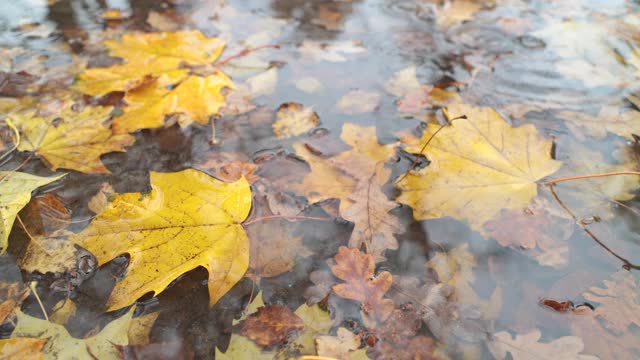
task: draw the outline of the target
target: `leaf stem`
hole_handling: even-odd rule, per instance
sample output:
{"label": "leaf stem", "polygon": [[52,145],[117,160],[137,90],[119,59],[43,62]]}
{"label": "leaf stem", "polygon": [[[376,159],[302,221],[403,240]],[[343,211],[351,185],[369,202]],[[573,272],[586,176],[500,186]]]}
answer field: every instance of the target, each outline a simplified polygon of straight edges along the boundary
{"label": "leaf stem", "polygon": [[264,49],[269,48],[280,49],[280,45],[274,44],[266,44],[268,45],[257,46],[259,47],[245,49],[239,52],[224,59],[213,63],[214,66],[218,66],[219,67],[225,65],[229,62],[237,58],[245,56],[253,52]]}
{"label": "leaf stem", "polygon": [[243,225],[247,226],[261,221],[273,219],[289,219],[296,220],[294,219],[306,220],[325,221],[329,221],[333,219],[329,218],[316,217],[304,216],[299,216],[279,215],[268,215],[270,216],[265,216],[256,218],[243,223]]}
{"label": "leaf stem", "polygon": [[579,175],[573,176],[563,177],[555,179],[549,180],[543,183],[545,185],[550,185],[555,184],[561,182],[574,180],[583,179],[603,177],[623,175],[640,175],[640,172],[634,171],[621,171],[617,172],[599,173],[593,174]]}

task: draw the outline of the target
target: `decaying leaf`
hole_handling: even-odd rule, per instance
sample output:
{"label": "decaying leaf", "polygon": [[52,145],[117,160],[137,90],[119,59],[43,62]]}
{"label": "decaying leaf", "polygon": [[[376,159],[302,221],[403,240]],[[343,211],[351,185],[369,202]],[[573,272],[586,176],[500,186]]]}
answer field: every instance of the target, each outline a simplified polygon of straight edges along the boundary
{"label": "decaying leaf", "polygon": [[65,204],[58,199],[53,193],[47,193],[36,197],[31,201],[27,205],[24,209],[25,214],[22,218],[28,228],[31,235],[49,235],[58,230],[65,228],[68,224],[71,217],[70,211],[66,208]]}
{"label": "decaying leaf", "polygon": [[8,239],[16,217],[18,213],[31,199],[31,192],[39,187],[60,179],[63,175],[55,177],[46,178],[19,172],[6,172],[0,172],[0,216],[2,223],[0,229],[0,255],[6,251]]}
{"label": "decaying leaf", "polygon": [[292,103],[285,103],[280,105],[277,112],[277,120],[272,126],[274,132],[278,138],[282,139],[300,135],[319,125],[320,121],[318,115],[310,108],[304,107],[302,104],[290,102]]}
{"label": "decaying leaf", "polygon": [[292,343],[292,347],[302,354],[316,354],[317,347],[315,340],[321,335],[327,334],[333,325],[333,321],[330,317],[328,312],[321,309],[317,304],[310,306],[303,304],[294,313],[304,322],[305,326],[303,330],[297,338]]}
{"label": "decaying leaf", "polygon": [[7,318],[26,298],[29,294],[29,289],[25,286],[21,284],[13,283],[6,283],[2,282],[0,285],[0,324],[5,322]]}
{"label": "decaying leaf", "polygon": [[18,147],[19,150],[33,152],[48,162],[53,170],[60,168],[70,169],[86,173],[107,173],[108,171],[101,161],[100,156],[107,153],[116,151],[120,152],[133,143],[135,139],[127,134],[114,135],[105,124],[111,117],[111,107],[87,107],[79,112],[73,110],[69,104],[60,112],[46,117],[42,117],[33,112],[11,115],[24,138]]}
{"label": "decaying leaf", "polygon": [[348,220],[354,222],[355,226],[350,241],[350,247],[357,248],[364,246],[369,254],[373,255],[377,261],[383,260],[385,251],[389,249],[397,249],[398,245],[393,233],[402,233],[402,227],[398,219],[388,212],[397,207],[396,203],[388,199],[381,189],[389,177],[391,172],[380,164],[369,178],[359,182],[350,198],[354,203],[343,211],[343,217]]}
{"label": "decaying leaf", "polygon": [[348,299],[354,300],[362,303],[362,310],[364,314],[376,320],[383,321],[390,315],[395,306],[392,300],[384,298],[392,283],[392,275],[388,272],[375,273],[375,264],[373,256],[360,252],[360,250],[346,247],[341,247],[334,258],[335,263],[330,266],[334,275],[346,283],[334,285],[332,289],[339,296]]}
{"label": "decaying leaf", "polygon": [[84,231],[71,236],[71,240],[93,253],[101,265],[122,254],[128,253],[131,257],[127,275],[123,280],[117,283],[108,302],[109,309],[117,309],[131,304],[147,292],[160,293],[178,276],[199,266],[205,267],[209,272],[209,287],[210,305],[214,304],[243,276],[248,266],[249,246],[247,237],[240,223],[247,217],[251,206],[251,195],[248,183],[244,178],[232,183],[223,183],[203,173],[190,169],[175,173],[151,173],[152,191],[147,194],[131,193],[115,195],[106,209],[94,219]]}
{"label": "decaying leaf", "polygon": [[[414,210],[414,217],[419,220],[430,219],[448,216],[468,222],[472,228],[480,230],[483,224],[494,217],[503,209],[523,208],[537,193],[536,181],[559,170],[561,163],[550,158],[551,142],[541,138],[532,125],[525,125],[514,129],[491,108],[476,108],[459,104],[448,107],[446,114],[452,125],[442,128],[426,147],[425,154],[431,162],[428,167],[418,171],[412,171],[397,184],[402,191],[398,201],[410,205]],[[430,125],[420,141],[409,145],[407,151],[420,155],[423,145],[440,126]]]}
{"label": "decaying leaf", "polygon": [[599,303],[594,312],[596,316],[604,319],[606,327],[619,333],[626,331],[628,327],[634,324],[640,326],[640,290],[633,274],[626,270],[622,270],[613,274],[610,280],[604,280],[605,288],[593,287],[583,294],[584,298],[590,301]]}
{"label": "decaying leaf", "polygon": [[318,355],[338,359],[349,359],[349,353],[359,348],[361,343],[360,337],[346,329],[341,327],[342,328],[338,328],[336,336],[318,336],[315,341]]}
{"label": "decaying leaf", "polygon": [[295,336],[300,331],[304,328],[304,322],[293,312],[288,307],[280,305],[272,305],[258,308],[257,312],[249,315],[241,324],[240,334],[250,339],[263,348],[271,348],[277,345],[282,344],[290,338]]}
{"label": "decaying leaf", "polygon": [[30,316],[21,312],[17,315],[17,325],[12,335],[13,339],[29,338],[34,339],[45,339],[46,343],[43,348],[42,352],[46,359],[89,359],[93,358],[106,359],[120,359],[120,353],[114,345],[128,345],[127,329],[133,313],[133,308],[128,313],[105,326],[97,335],[84,339],[73,338],[63,326]]}
{"label": "decaying leaf", "polygon": [[597,360],[598,357],[582,354],[584,347],[582,339],[574,336],[568,336],[562,337],[547,343],[540,343],[541,331],[536,329],[527,334],[518,334],[514,339],[508,332],[500,332],[492,335],[493,339],[488,342],[489,349],[496,359],[505,359],[509,353],[514,360],[532,360],[542,358],[554,358],[572,360]]}
{"label": "decaying leaf", "polygon": [[483,228],[486,233],[495,239],[501,245],[507,247],[511,246],[526,251],[527,255],[534,257],[540,264],[559,268],[565,266],[568,262],[568,246],[566,242],[573,233],[574,225],[572,221],[552,215],[544,208],[530,206],[525,209],[519,210],[509,210],[501,211],[499,217],[484,224]]}
{"label": "decaying leaf", "polygon": [[76,269],[77,258],[76,260],[77,250],[74,244],[64,239],[38,237],[34,237],[29,243],[24,255],[17,261],[22,270],[32,273],[37,272],[44,274],[48,272],[63,274],[67,274]]}
{"label": "decaying leaf", "polygon": [[48,341],[48,339],[20,338],[15,338],[11,339],[4,339],[0,340],[0,358],[5,359],[15,359],[34,360],[45,359],[42,352],[43,348]]}

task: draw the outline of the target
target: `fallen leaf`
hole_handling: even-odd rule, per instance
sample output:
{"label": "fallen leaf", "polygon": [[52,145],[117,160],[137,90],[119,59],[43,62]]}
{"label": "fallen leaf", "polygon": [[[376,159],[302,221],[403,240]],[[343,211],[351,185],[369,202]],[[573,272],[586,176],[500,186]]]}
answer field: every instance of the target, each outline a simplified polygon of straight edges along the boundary
{"label": "fallen leaf", "polygon": [[39,235],[49,235],[58,230],[66,227],[71,219],[71,214],[64,204],[54,195],[50,193],[47,193],[37,197],[28,203],[24,210],[25,214],[23,220],[29,231],[32,236]]}
{"label": "fallen leaf", "polygon": [[89,69],[79,75],[74,88],[82,92],[95,96],[102,95],[112,91],[126,91],[139,85],[147,75],[160,78],[161,85],[175,84],[183,81],[190,75],[186,67],[182,67],[183,62],[190,65],[209,65],[217,59],[223,50],[225,42],[216,38],[208,38],[198,31],[178,31],[176,32],[146,33],[131,33],[123,35],[120,41],[107,40],[104,44],[110,51],[110,55],[124,59],[125,63],[106,68],[97,68]]}
{"label": "fallen leaf", "polygon": [[558,114],[560,118],[566,120],[569,128],[575,133],[579,133],[579,129],[585,129],[587,133],[595,138],[600,139],[605,138],[609,132],[626,138],[630,140],[634,140],[632,134],[637,133],[640,128],[640,112],[633,110],[619,113],[617,108],[612,108],[604,107],[597,116],[591,115],[586,113],[578,112],[563,111]]}
{"label": "fallen leaf", "polygon": [[0,324],[4,324],[7,318],[13,311],[15,309],[20,306],[22,302],[26,299],[29,294],[29,289],[22,284],[14,283],[8,283],[2,282],[0,285]]}
{"label": "fallen leaf", "polygon": [[111,322],[100,331],[97,335],[84,339],[73,338],[63,326],[30,316],[21,312],[17,314],[17,325],[12,334],[13,339],[30,338],[47,339],[42,352],[46,359],[74,359],[79,358],[120,359],[120,354],[115,345],[127,345],[128,341],[127,334],[127,329],[133,313],[133,308],[127,314]]}
{"label": "fallen leaf", "polygon": [[129,345],[143,345],[151,343],[150,333],[155,322],[160,314],[159,312],[153,312],[137,317],[133,318],[130,324],[128,331],[128,335]]}
{"label": "fallen leaf", "polygon": [[438,25],[447,28],[461,23],[468,20],[472,20],[475,13],[481,9],[483,5],[482,3],[474,0],[452,0],[448,1],[445,1],[443,5],[435,8]]}
{"label": "fallen leaf", "polygon": [[596,316],[604,319],[607,328],[618,333],[626,332],[629,326],[633,325],[640,326],[640,290],[634,277],[629,271],[622,270],[611,275],[611,280],[604,280],[605,288],[591,287],[588,292],[583,293],[583,296],[590,301],[599,303],[594,312]]}
{"label": "fallen leaf", "polygon": [[0,228],[0,254],[4,253],[7,248],[9,235],[18,212],[31,200],[31,192],[39,187],[50,183],[63,177],[64,175],[49,178],[36,176],[19,172],[6,172],[4,171],[0,173],[0,205],[0,217],[2,220],[2,225]]}
{"label": "fallen leaf", "polygon": [[450,103],[459,102],[462,100],[456,92],[445,90],[431,86],[423,85],[418,89],[408,93],[402,98],[397,101],[398,111],[408,113],[416,113],[432,107],[443,107]]}
{"label": "fallen leaf", "polygon": [[537,359],[542,358],[549,358],[585,360],[597,360],[598,357],[582,354],[584,347],[582,339],[574,336],[564,336],[547,343],[540,343],[541,331],[536,329],[527,334],[518,335],[514,338],[507,332],[500,332],[492,335],[493,340],[488,340],[488,347],[496,359],[505,359],[509,353],[513,360]]}
{"label": "fallen leaf", "polygon": [[256,165],[250,162],[245,161],[246,157],[242,154],[238,153],[234,153],[220,152],[216,151],[201,162],[192,166],[195,168],[210,174],[218,179],[227,182],[233,182],[238,180],[243,177],[251,184],[257,181],[260,178],[254,174],[257,169]]}
{"label": "fallen leaf", "polygon": [[310,272],[309,279],[314,285],[307,288],[304,294],[307,304],[317,304],[328,296],[332,288],[337,282],[334,276],[328,271],[320,270]]}
{"label": "fallen leaf", "polygon": [[205,77],[195,76],[188,77],[171,90],[166,89],[156,78],[128,91],[124,99],[128,105],[124,110],[124,114],[114,119],[113,124],[114,133],[118,134],[130,132],[146,128],[155,128],[163,126],[165,115],[176,114],[184,114],[189,121],[183,122],[180,126],[186,126],[192,121],[204,124],[209,124],[209,116],[214,115],[225,105],[225,99],[221,92],[223,88],[232,86],[231,80],[218,70],[214,74]]}
{"label": "fallen leaf", "polygon": [[317,78],[313,77],[305,77],[300,79],[296,80],[295,84],[296,88],[300,90],[310,94],[318,92],[323,89],[323,84]]}
{"label": "fallen leaf", "polygon": [[346,247],[340,247],[334,258],[335,263],[330,265],[331,270],[335,276],[346,282],[332,286],[332,289],[336,295],[362,303],[362,310],[365,315],[374,319],[374,321],[382,321],[386,320],[393,310],[395,306],[392,300],[384,298],[392,283],[392,275],[388,272],[375,273],[375,264],[373,256],[360,252],[360,250]]}
{"label": "fallen leaf", "polygon": [[351,332],[345,328],[342,327],[338,328],[336,336],[319,336],[315,339],[317,350],[317,355],[342,360],[349,360],[349,353],[359,348],[361,343],[360,336]]}
{"label": "fallen leaf", "polygon": [[252,359],[253,360],[273,360],[276,352],[263,352],[263,350],[251,340],[245,337],[236,335],[232,336],[227,350],[223,352],[216,348],[215,355],[215,359],[222,360]]}
{"label": "fallen leaf", "polygon": [[114,151],[123,152],[125,147],[131,145],[135,139],[128,134],[114,135],[110,129],[103,124],[110,120],[112,107],[87,107],[79,112],[73,110],[70,104],[66,104],[60,113],[44,117],[38,116],[35,112],[21,113],[15,113],[10,115],[21,133],[23,138],[18,147],[22,151],[30,151],[43,158],[53,170],[60,168],[70,169],[86,173],[105,173],[109,172],[100,159],[101,155]]}
{"label": "fallen leaf", "polygon": [[302,354],[316,354],[317,348],[315,340],[321,335],[327,334],[333,325],[333,321],[330,317],[328,312],[321,309],[317,304],[310,306],[303,304],[294,313],[304,322],[305,326],[300,334],[292,343],[292,347]]}
{"label": "fallen leaf", "polygon": [[338,101],[336,106],[343,114],[353,115],[373,112],[377,109],[381,97],[379,93],[360,90],[353,90],[342,96]]}
{"label": "fallen leaf", "polygon": [[537,208],[531,205],[525,209],[517,210],[503,210],[497,218],[489,221],[483,225],[484,232],[496,240],[500,245],[524,250],[526,255],[533,257],[541,264],[558,268],[566,266],[568,262],[568,247],[567,242],[573,233],[574,223],[564,218],[560,218],[552,215],[543,208]]}
{"label": "fallen leaf", "polygon": [[354,202],[351,206],[345,209],[342,214],[345,219],[352,221],[355,225],[349,244],[352,248],[365,248],[368,254],[373,255],[378,262],[384,260],[384,252],[389,249],[394,250],[398,248],[398,243],[393,233],[402,233],[403,229],[399,220],[394,216],[390,215],[389,211],[397,207],[397,203],[388,199],[386,194],[381,189],[391,174],[391,170],[384,168],[381,163],[369,178],[359,182],[350,198]]}
{"label": "fallen leaf", "polygon": [[76,270],[77,258],[77,250],[74,244],[64,239],[39,237],[35,237],[30,240],[25,252],[17,261],[21,269],[30,273],[38,272],[44,274],[49,273],[68,274]]}
{"label": "fallen leaf", "polygon": [[[452,124],[442,128],[429,144],[424,153],[431,162],[426,168],[410,172],[397,185],[403,191],[397,200],[412,207],[417,221],[448,216],[468,222],[473,229],[481,230],[483,224],[495,217],[503,209],[515,209],[524,207],[537,193],[537,180],[553,173],[560,168],[561,163],[550,158],[551,142],[539,137],[533,125],[525,125],[514,129],[502,119],[497,112],[489,108],[477,108],[460,104],[448,106],[446,114]],[[406,149],[409,153],[420,154],[425,142],[441,127],[431,124],[419,142],[413,143]],[[457,118],[463,115],[467,118]]]}
{"label": "fallen leaf", "polygon": [[257,312],[248,316],[241,324],[240,334],[248,338],[263,348],[270,348],[282,344],[291,338],[296,336],[305,326],[303,321],[293,312],[288,307],[280,305],[269,306],[258,308]]}
{"label": "fallen leaf", "polygon": [[278,80],[278,67],[273,67],[268,70],[253,76],[249,78],[245,82],[249,89],[250,94],[255,98],[256,97],[268,95],[272,94],[275,90]]}
{"label": "fallen leaf", "polygon": [[300,135],[319,125],[320,123],[318,115],[314,112],[312,108],[304,107],[302,104],[290,102],[291,103],[285,103],[280,105],[276,114],[277,120],[272,126],[274,132],[277,138],[282,139]]}
{"label": "fallen leaf", "polygon": [[391,94],[397,97],[403,97],[422,88],[422,85],[418,82],[416,72],[416,66],[412,65],[395,73],[385,84],[385,90]]}
{"label": "fallen leaf", "polygon": [[0,340],[0,358],[5,359],[17,359],[32,360],[45,359],[42,352],[43,348],[48,341],[48,339],[18,338],[16,339],[4,339]]}
{"label": "fallen leaf", "polygon": [[305,40],[299,48],[300,53],[306,58],[309,58],[317,62],[321,61],[336,62],[345,62],[349,60],[345,55],[360,54],[367,51],[360,40],[356,40],[336,41],[328,43],[309,40]]}
{"label": "fallen leaf", "polygon": [[141,345],[129,345],[125,346],[115,345],[122,355],[122,358],[140,360],[144,359],[167,360],[189,360],[194,359],[194,353],[193,352],[186,343],[178,342],[171,342],[167,343],[149,343]]}
{"label": "fallen leaf", "polygon": [[102,184],[99,190],[89,201],[88,206],[89,210],[90,210],[96,214],[98,214],[105,210],[108,205],[110,201],[111,197],[115,192],[111,185],[108,183],[102,183]]}
{"label": "fallen leaf", "polygon": [[[209,116],[216,115],[225,102],[221,89],[234,86],[229,77],[213,66],[213,62],[218,58],[224,47],[224,42],[216,38],[207,38],[198,31],[178,31],[171,33],[136,33],[123,35],[120,41],[106,41],[105,45],[109,48],[111,55],[123,58],[125,63],[106,68],[92,68],[80,74],[74,87],[79,91],[95,96],[101,95],[114,91],[128,91],[124,101],[129,105],[123,109],[125,114],[113,120],[115,133],[131,132],[139,129],[159,127],[163,125],[165,115],[184,114],[188,120],[183,125],[193,121],[205,124],[209,122]],[[169,91],[168,86],[173,86]]]}
{"label": "fallen leaf", "polygon": [[165,13],[162,13],[154,11],[150,11],[147,17],[146,22],[153,28],[159,31],[164,32],[173,32],[179,30],[180,24],[173,18]]}
{"label": "fallen leaf", "polygon": [[297,154],[308,162],[311,167],[311,173],[305,177],[301,189],[311,202],[317,202],[331,198],[337,198],[341,200],[340,207],[341,212],[353,204],[353,195],[359,182],[364,178],[368,179],[376,170],[378,164],[387,162],[395,153],[394,144],[380,145],[377,139],[375,127],[363,127],[345,122],[342,129],[341,139],[353,148],[329,159],[314,155],[308,148],[301,144],[293,144]]}
{"label": "fallen leaf", "polygon": [[322,3],[324,4],[319,4],[318,8],[317,17],[311,19],[311,23],[315,25],[321,26],[327,30],[333,31],[342,29],[342,22],[343,16],[341,12],[335,9],[332,3]]}
{"label": "fallen leaf", "polygon": [[584,340],[585,348],[585,353],[593,354],[603,359],[628,360],[638,359],[640,356],[640,344],[638,340],[640,333],[637,329],[631,329],[620,334],[615,335],[606,329],[598,320],[595,316],[588,314],[577,316],[573,316],[569,319],[572,334],[576,335]]}
{"label": "fallen leaf", "polygon": [[86,229],[70,237],[71,240],[95,254],[100,265],[128,252],[131,258],[127,276],[116,285],[107,304],[111,311],[131,304],[148,292],[160,293],[175,279],[182,274],[199,266],[205,267],[209,273],[209,299],[212,306],[244,275],[248,265],[249,249],[248,240],[241,223],[247,216],[251,207],[251,195],[248,182],[243,179],[233,183],[223,183],[203,173],[191,169],[173,173],[150,173],[152,190],[149,194],[130,193],[115,195],[108,207],[94,219]]}

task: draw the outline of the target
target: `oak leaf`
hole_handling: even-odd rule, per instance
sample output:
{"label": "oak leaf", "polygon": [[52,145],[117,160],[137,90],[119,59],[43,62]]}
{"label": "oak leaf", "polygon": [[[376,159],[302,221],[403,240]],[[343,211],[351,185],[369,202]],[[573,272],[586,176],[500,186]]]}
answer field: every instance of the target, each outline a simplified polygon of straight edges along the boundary
{"label": "oak leaf", "polygon": [[68,103],[63,108],[60,113],[42,117],[33,112],[11,115],[21,133],[23,138],[18,147],[19,150],[33,152],[44,159],[54,171],[59,168],[70,169],[86,173],[105,173],[109,172],[100,159],[101,155],[115,151],[122,152],[126,146],[131,145],[135,139],[127,134],[114,135],[110,129],[104,125],[111,119],[111,107],[86,107],[81,112],[74,111]]}
{"label": "oak leaf", "polygon": [[97,216],[85,230],[69,238],[93,253],[101,265],[127,252],[131,257],[127,275],[123,280],[117,283],[108,302],[109,309],[114,310],[129,305],[148,292],[160,293],[175,279],[182,274],[199,266],[205,267],[209,272],[209,287],[210,305],[214,304],[243,276],[248,266],[249,256],[249,243],[241,223],[247,216],[251,207],[251,194],[247,181],[243,178],[233,183],[223,183],[203,173],[191,169],[173,173],[150,173],[152,190],[149,194],[130,193],[115,195],[105,210]]}
{"label": "oak leaf", "polygon": [[357,249],[344,247],[340,247],[338,252],[334,258],[334,264],[330,264],[330,268],[334,275],[345,282],[340,284],[335,285],[331,288],[338,296],[360,302],[362,306],[363,313],[375,320],[384,321],[391,313],[395,306],[392,300],[384,298],[392,283],[392,275],[388,272],[381,272],[375,275],[375,263],[372,255],[362,253]]}
{"label": "oak leaf", "polygon": [[46,178],[19,172],[6,172],[2,171],[0,174],[0,219],[2,223],[0,227],[0,254],[6,252],[8,239],[16,217],[18,213],[31,199],[31,192],[39,187],[60,179],[63,175],[55,177]]}
{"label": "oak leaf", "polygon": [[619,333],[626,331],[628,327],[634,324],[640,327],[640,289],[634,277],[629,271],[624,270],[615,273],[611,276],[612,280],[603,280],[606,288],[592,287],[582,295],[589,301],[599,303],[594,312],[596,316],[604,319],[607,328]]}
{"label": "oak leaf", "polygon": [[554,358],[572,360],[597,360],[599,357],[582,354],[584,347],[583,339],[573,336],[568,336],[562,337],[547,343],[540,343],[541,331],[536,329],[527,334],[518,335],[514,338],[507,332],[500,332],[492,335],[493,340],[488,342],[489,349],[496,359],[506,359],[508,352],[513,360],[532,360],[542,358]]}
{"label": "oak leaf", "polygon": [[336,336],[326,336],[328,335],[318,336],[315,341],[317,349],[317,353],[319,356],[328,357],[336,359],[348,359],[351,352],[359,348],[361,343],[360,336],[351,332],[345,328],[338,328]]}
{"label": "oak leaf", "polygon": [[271,306],[261,307],[254,313],[249,315],[241,324],[240,334],[250,339],[263,348],[270,348],[282,344],[291,338],[296,336],[305,326],[303,321],[293,312],[288,307],[280,305],[269,305]]}
{"label": "oak leaf", "polygon": [[[514,129],[491,108],[476,108],[461,104],[448,106],[446,114],[452,125],[442,128],[426,147],[425,154],[431,162],[426,168],[408,173],[397,185],[403,191],[397,200],[414,208],[414,217],[419,220],[438,218],[447,216],[466,221],[476,230],[481,230],[482,225],[494,217],[503,209],[523,208],[537,193],[537,180],[553,173],[560,167],[561,163],[550,158],[551,142],[540,137],[533,125],[525,125]],[[430,125],[420,141],[410,144],[406,151],[420,155],[424,145],[440,126]]]}
{"label": "oak leaf", "polygon": [[94,358],[105,359],[121,359],[120,354],[115,345],[128,345],[127,330],[133,314],[133,308],[128,313],[105,326],[97,335],[84,339],[73,338],[63,326],[30,316],[21,312],[17,314],[17,325],[12,335],[12,339],[34,338],[47,340],[42,351],[46,359],[90,359]]}

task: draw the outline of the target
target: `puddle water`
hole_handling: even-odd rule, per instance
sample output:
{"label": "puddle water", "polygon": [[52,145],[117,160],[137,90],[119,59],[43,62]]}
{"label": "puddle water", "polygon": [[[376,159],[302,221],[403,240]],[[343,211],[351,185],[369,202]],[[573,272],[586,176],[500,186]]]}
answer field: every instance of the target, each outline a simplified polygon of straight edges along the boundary
{"label": "puddle water", "polygon": [[[329,162],[375,134],[379,144],[395,147],[384,168],[392,174],[379,185],[391,201],[402,194],[393,183],[413,166],[426,167],[430,161],[399,149],[401,139],[419,135],[428,124],[443,124],[446,100],[429,99],[429,103],[407,112],[399,110],[401,102],[388,85],[396,73],[413,66],[417,83],[456,93],[465,105],[493,107],[511,126],[533,125],[541,136],[554,141],[553,156],[566,164],[554,177],[638,169],[638,146],[631,134],[639,116],[630,119],[627,133],[603,125],[590,127],[575,118],[618,116],[638,110],[633,102],[640,66],[638,3],[631,1],[571,1],[565,2],[498,0],[489,2],[417,0],[287,1],[224,1],[32,0],[0,3],[0,43],[3,47],[2,74],[25,72],[37,75],[39,90],[55,96],[70,86],[85,62],[88,67],[103,67],[118,63],[100,43],[130,32],[198,30],[207,36],[219,36],[228,43],[223,58],[243,49],[278,44],[243,56],[222,69],[239,85],[271,70],[278,79],[259,77],[253,83],[252,111],[228,111],[214,120],[214,127],[198,124],[137,131],[133,146],[101,156],[109,174],[86,174],[70,171],[64,179],[38,189],[36,199],[51,193],[69,209],[68,231],[81,232],[95,215],[87,204],[106,182],[118,193],[150,191],[149,172],[173,172],[195,167],[220,178],[222,165],[238,160],[256,165],[251,220],[268,214],[263,208],[281,206],[285,212],[297,207],[303,216],[335,219],[331,221],[283,220],[246,225],[252,243],[283,234],[273,229],[279,225],[296,235],[270,246],[305,246],[293,251],[291,268],[268,277],[269,265],[252,269],[213,308],[209,308],[208,272],[200,266],[182,275],[158,296],[145,295],[137,304],[134,316],[149,319],[145,343],[172,343],[199,358],[213,358],[217,348],[226,350],[239,328],[231,323],[245,312],[248,301],[260,293],[266,305],[283,305],[293,310],[305,303],[314,303],[308,292],[318,286],[318,273],[330,277],[328,263],[359,227],[343,219],[345,207],[325,200],[332,194],[355,192],[355,185],[340,183],[341,176],[321,178],[327,193],[305,193],[298,184],[316,171],[316,162]],[[410,206],[398,203],[386,216],[393,223],[397,249],[388,249],[376,264],[376,275],[389,271],[395,280],[386,295],[399,307],[415,306],[423,316],[416,334],[434,339],[443,358],[492,358],[497,352],[486,345],[491,335],[505,330],[517,335],[539,330],[545,343],[564,336],[580,336],[579,325],[539,304],[540,299],[571,300],[576,304],[590,301],[583,295],[593,286],[599,287],[625,264],[614,253],[634,264],[640,263],[637,189],[614,181],[596,182],[597,190],[567,182],[555,186],[558,195],[609,249],[595,242],[559,205],[547,186],[538,185],[536,201],[526,211],[541,211],[557,220],[527,226],[513,220],[485,226],[481,232],[472,219],[462,220],[451,215],[417,221]],[[38,282],[39,299],[30,294],[21,308],[25,313],[42,318],[41,305],[51,313],[69,301],[76,309],[64,324],[72,336],[83,337],[121,316],[127,309],[107,313],[105,304],[117,280],[124,278],[129,257],[124,255],[106,263],[76,286],[69,285],[69,274],[26,272],[18,266],[30,239],[17,224],[11,234],[8,253],[0,259],[3,282]],[[367,327],[358,302],[322,295],[316,300],[334,316],[332,335],[341,326],[360,336],[370,358],[404,358],[408,343],[390,341]],[[302,103],[320,117],[316,129],[286,139],[275,135],[271,126],[282,103]],[[434,281],[451,285],[456,295],[433,300],[419,291]],[[436,305],[428,301],[452,302],[458,307],[439,324],[427,315]],[[20,171],[49,177],[46,162],[30,159]],[[3,100],[24,95],[42,95],[1,83]],[[2,165],[2,171],[13,169],[28,158],[29,152],[17,152]],[[346,124],[375,128],[371,134],[359,129],[354,139],[341,138]],[[623,343],[616,359],[640,357],[639,347]],[[276,357],[297,356],[296,350],[281,344],[266,351]],[[105,21],[106,10],[118,9],[122,18]],[[15,326],[5,323],[0,332],[7,339]],[[587,346],[587,354],[602,356],[604,350]],[[33,224],[32,213],[20,212],[26,223]],[[637,337],[639,322],[627,329]],[[284,194],[286,201],[274,200],[273,193]],[[533,247],[515,237],[530,237]],[[638,270],[628,272],[638,283]],[[478,208],[477,218],[483,218],[483,207]],[[259,249],[250,254],[260,259]],[[358,171],[357,155],[352,169]]]}

